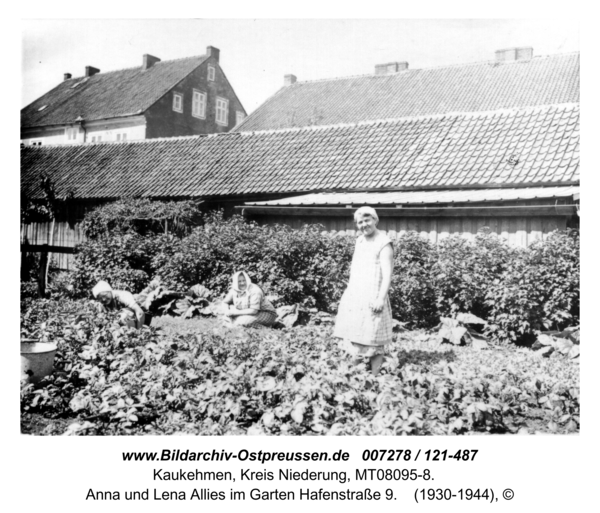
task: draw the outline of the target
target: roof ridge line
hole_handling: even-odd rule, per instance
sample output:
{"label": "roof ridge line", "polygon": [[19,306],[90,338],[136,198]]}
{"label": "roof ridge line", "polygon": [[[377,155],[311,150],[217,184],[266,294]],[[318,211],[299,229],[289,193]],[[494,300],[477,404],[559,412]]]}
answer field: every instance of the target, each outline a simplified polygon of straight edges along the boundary
{"label": "roof ridge line", "polygon": [[[315,125],[264,130],[246,131],[234,132],[245,136],[257,134],[284,132],[291,132],[317,130],[372,125],[382,123],[399,123],[409,121],[417,121],[425,119],[440,119],[446,117],[456,117],[460,116],[471,117],[485,117],[494,114],[510,113],[521,111],[532,111],[550,109],[548,108],[572,107],[579,106],[579,103],[569,102],[565,103],[560,103],[498,109],[487,111],[455,111],[438,114],[430,114],[415,116],[406,116],[395,118],[384,118],[373,120],[366,120],[353,123],[343,123],[327,125]],[[210,135],[225,135],[223,134],[207,134]]]}
{"label": "roof ridge line", "polygon": [[530,59],[526,59],[507,62],[501,62],[493,60],[478,61],[467,63],[460,63],[443,65],[420,68],[410,68],[391,73],[377,74],[372,73],[333,77],[309,80],[298,81],[288,87],[293,87],[297,85],[331,81],[358,78],[364,78],[368,77],[379,78],[394,76],[416,71],[425,71],[458,67],[479,66],[486,64],[511,65],[540,59],[544,59],[552,57],[559,57],[579,54],[579,51],[535,56]]}
{"label": "roof ridge line", "polygon": [[[160,60],[153,65],[156,65],[162,63],[168,63],[190,59],[194,59],[203,57],[207,57],[207,53],[198,55],[167,60]],[[105,71],[107,72],[100,72],[92,76],[102,75],[106,75],[112,73],[141,69],[144,66],[131,66],[133,67],[120,68],[120,69]],[[64,82],[78,80],[92,77],[78,76],[67,80]]]}
{"label": "roof ridge line", "polygon": [[[36,148],[71,147],[82,147],[94,145],[141,144],[150,144],[157,142],[180,140],[189,140],[207,138],[213,138],[229,136],[248,137],[273,133],[291,133],[296,132],[325,130],[333,128],[348,128],[360,126],[369,126],[379,124],[398,124],[409,121],[418,121],[426,119],[437,119],[462,117],[471,118],[485,117],[496,114],[523,112],[531,112],[547,110],[554,108],[561,108],[578,107],[579,103],[562,103],[500,109],[489,111],[461,112],[450,112],[446,113],[416,116],[409,116],[398,118],[389,118],[363,121],[355,123],[347,123],[328,125],[318,125],[255,131],[227,132],[221,133],[203,134],[122,141],[111,141],[91,142],[72,144],[49,144]],[[33,146],[24,146],[28,149]]]}

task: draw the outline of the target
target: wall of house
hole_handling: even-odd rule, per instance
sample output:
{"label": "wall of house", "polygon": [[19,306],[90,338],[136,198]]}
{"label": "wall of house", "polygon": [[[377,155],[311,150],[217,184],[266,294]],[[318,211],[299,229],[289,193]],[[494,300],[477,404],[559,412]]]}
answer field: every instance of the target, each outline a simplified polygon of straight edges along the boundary
{"label": "wall of house", "polygon": [[[45,145],[80,144],[86,142],[113,142],[119,140],[137,140],[146,138],[146,119],[142,116],[136,116],[121,119],[107,120],[89,122],[85,124],[85,129],[77,125],[65,125],[61,127],[29,129],[21,133],[21,142],[25,145]],[[70,139],[67,134],[67,130],[75,129]]]}
{"label": "wall of house", "polygon": [[135,116],[137,117],[117,120],[108,120],[91,122],[86,124],[86,142],[113,142],[125,140],[128,141],[146,139],[146,119],[142,116]]}
{"label": "wall of house", "polygon": [[[567,228],[579,228],[579,215],[539,215],[529,214],[521,216],[510,215],[506,216],[497,215],[491,216],[474,215],[470,216],[437,216],[417,217],[412,215],[403,217],[400,213],[397,217],[381,216],[377,227],[384,231],[392,238],[396,238],[409,231],[415,231],[435,244],[449,236],[458,235],[468,239],[473,239],[480,229],[486,227],[507,240],[509,244],[521,247],[526,247],[536,240],[544,239],[554,230],[563,230]],[[306,224],[322,224],[326,231],[333,233],[357,235],[353,215],[354,209],[349,209],[348,215],[343,217],[320,215],[313,216],[295,215],[248,215],[251,219],[261,224],[286,224],[294,228],[299,228]],[[485,207],[502,207],[513,210],[509,207],[566,206],[575,204],[572,198],[549,198],[523,201],[486,202]],[[457,203],[450,206],[458,208],[484,206],[471,203]],[[432,207],[443,205],[428,205]]]}
{"label": "wall of house", "polygon": [[[230,131],[236,125],[236,112],[245,112],[217,61],[212,56],[189,75],[151,107],[146,113],[147,127],[146,138],[152,138],[182,136],[200,134],[221,133]],[[201,119],[192,115],[192,101],[194,89],[207,94],[206,113],[205,118]],[[229,102],[227,126],[216,123],[216,97],[226,98]],[[183,108],[181,113],[173,110],[173,93],[183,94]],[[215,69],[215,81],[208,81],[208,67],[212,65]]]}
{"label": "wall of house", "polygon": [[[43,128],[31,129],[21,132],[21,143],[27,146],[40,144],[46,146],[46,145],[65,144],[67,140],[65,131],[65,127],[54,127],[52,128]],[[77,139],[68,142],[83,142],[83,133],[77,135]]]}
{"label": "wall of house", "polygon": [[[393,239],[397,238],[408,231],[415,231],[432,242],[436,243],[451,235],[459,235],[468,239],[472,239],[482,227],[487,227],[493,232],[505,238],[510,244],[521,247],[526,247],[536,240],[545,239],[551,231],[558,229],[562,230],[567,228],[567,216],[534,216],[532,217],[398,217],[382,217],[377,227],[384,231]],[[305,224],[322,224],[328,232],[340,234],[357,235],[356,228],[351,213],[347,217],[311,216],[253,216],[252,219],[262,224],[286,224],[294,228],[300,228]]]}

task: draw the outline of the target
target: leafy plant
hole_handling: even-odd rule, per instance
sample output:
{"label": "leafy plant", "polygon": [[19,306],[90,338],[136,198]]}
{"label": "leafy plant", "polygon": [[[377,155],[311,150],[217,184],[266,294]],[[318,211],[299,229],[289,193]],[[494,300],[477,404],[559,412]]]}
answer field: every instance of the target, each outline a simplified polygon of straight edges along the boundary
{"label": "leafy plant", "polygon": [[565,232],[556,231],[549,235],[547,239],[535,242],[517,259],[513,261],[500,280],[495,281],[487,292],[486,303],[490,309],[488,333],[502,343],[516,342],[523,343],[531,343],[535,340],[536,332],[550,329],[561,330],[567,327],[579,324],[580,270],[579,245],[580,245],[579,233],[573,229]]}
{"label": "leafy plant", "polygon": [[541,358],[530,350],[493,348],[488,351],[474,351],[469,347],[439,346],[433,337],[422,332],[402,332],[394,342],[377,378],[373,378],[363,364],[353,365],[330,336],[331,326],[304,326],[280,330],[207,330],[202,333],[166,337],[161,330],[147,326],[139,330],[118,326],[117,315],[98,310],[92,300],[68,301],[36,300],[22,313],[21,336],[58,344],[54,373],[35,385],[24,385],[21,390],[21,411],[24,424],[33,415],[47,419],[46,434],[170,434],[183,433],[212,435],[235,434],[419,435],[512,432],[577,432],[579,428],[579,367],[577,361],[557,357]]}
{"label": "leafy plant", "polygon": [[432,273],[437,257],[436,249],[434,245],[414,231],[410,231],[397,238],[394,244],[394,272],[392,278],[392,286],[389,294],[393,315],[396,319],[402,320],[408,328],[422,328],[434,326],[438,321],[438,316],[436,304],[436,293]]}
{"label": "leafy plant", "polygon": [[93,239],[117,232],[123,233],[134,232],[143,235],[169,233],[181,236],[190,232],[191,228],[201,222],[200,212],[196,203],[190,200],[184,201],[155,201],[148,199],[141,199],[125,198],[98,207],[87,214],[82,222],[82,228],[87,237]]}
{"label": "leafy plant", "polygon": [[485,327],[486,323],[485,321],[471,314],[460,313],[454,318],[448,318],[442,317],[438,335],[440,342],[448,342],[457,345],[470,345],[477,349],[483,349],[488,347],[487,342],[481,333],[481,329],[477,331],[476,326]]}
{"label": "leafy plant", "polygon": [[176,237],[172,235],[145,236],[132,232],[122,233],[118,232],[88,240],[78,246],[78,252],[75,258],[75,269],[72,275],[73,292],[80,297],[89,296],[92,287],[100,280],[105,280],[115,289],[124,289],[136,294],[150,282],[156,271],[153,265],[153,258],[159,253],[167,258]]}
{"label": "leafy plant", "polygon": [[232,274],[238,270],[245,270],[253,281],[261,286],[266,293],[274,297],[275,305],[299,303],[307,307],[315,307],[322,310],[334,310],[345,287],[352,251],[352,241],[344,237],[334,237],[322,234],[322,227],[314,225],[295,230],[285,226],[260,226],[239,216],[224,219],[220,211],[206,217],[204,227],[196,228],[189,236],[177,241],[170,256],[158,254],[154,261],[158,276],[171,288],[182,289],[201,282],[216,294],[225,294],[229,289]]}
{"label": "leafy plant", "polygon": [[460,312],[469,312],[486,319],[490,311],[490,306],[486,301],[486,295],[491,286],[496,282],[501,281],[504,273],[512,266],[514,261],[519,258],[520,250],[509,246],[505,240],[495,234],[490,233],[489,229],[484,229],[477,234],[473,241],[468,240],[459,236],[451,236],[441,241],[438,245],[438,258],[434,266],[433,272],[437,297],[437,305],[441,316],[453,317]]}

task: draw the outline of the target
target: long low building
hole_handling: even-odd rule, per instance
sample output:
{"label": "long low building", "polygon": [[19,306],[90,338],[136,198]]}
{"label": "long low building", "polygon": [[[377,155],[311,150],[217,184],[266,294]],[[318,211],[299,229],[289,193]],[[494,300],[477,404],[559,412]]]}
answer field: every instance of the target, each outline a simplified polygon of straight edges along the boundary
{"label": "long low building", "polygon": [[[334,231],[353,232],[350,208],[366,204],[382,209],[382,228],[397,234],[412,228],[434,240],[452,233],[471,235],[484,225],[505,236],[513,243],[524,246],[557,228],[578,226],[579,182],[579,104],[562,104],[485,112],[426,116],[338,125],[127,142],[58,146],[26,147],[21,150],[21,193],[28,202],[43,199],[42,177],[48,177],[59,197],[71,198],[56,225],[53,244],[72,246],[83,239],[78,224],[86,210],[100,203],[123,197],[203,200],[206,206],[234,208],[263,223],[284,222],[296,226],[306,222],[317,222]],[[34,245],[50,241],[50,223],[31,223],[22,227],[23,239]]]}

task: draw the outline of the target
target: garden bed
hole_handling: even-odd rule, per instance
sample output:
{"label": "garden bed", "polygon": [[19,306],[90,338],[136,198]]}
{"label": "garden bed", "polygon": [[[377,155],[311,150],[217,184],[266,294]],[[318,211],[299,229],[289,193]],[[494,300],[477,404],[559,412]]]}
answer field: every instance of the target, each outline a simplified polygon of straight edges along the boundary
{"label": "garden bed", "polygon": [[[187,434],[358,435],[544,433],[577,433],[579,429],[579,359],[568,359],[556,352],[546,359],[530,349],[494,346],[483,350],[438,343],[436,335],[422,330],[398,333],[378,377],[374,379],[364,363],[355,367],[331,337],[331,326],[301,326],[279,330],[265,329],[229,330],[219,327],[213,319],[176,319],[167,317],[155,319],[152,327],[138,331],[117,326],[110,315],[97,314],[88,301],[34,302],[22,319],[22,332],[29,337],[56,342],[59,347],[54,374],[37,385],[22,387],[22,432],[36,434]],[[88,315],[71,316],[75,310]]]}

